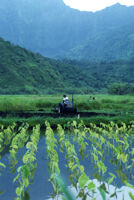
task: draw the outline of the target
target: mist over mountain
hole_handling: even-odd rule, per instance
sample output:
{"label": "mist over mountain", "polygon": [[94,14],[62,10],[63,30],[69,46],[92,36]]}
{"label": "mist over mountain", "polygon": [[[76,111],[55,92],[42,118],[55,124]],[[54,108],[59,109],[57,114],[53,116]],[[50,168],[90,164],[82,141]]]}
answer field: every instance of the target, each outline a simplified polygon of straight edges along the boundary
{"label": "mist over mountain", "polygon": [[134,51],[134,6],[129,7],[123,6],[119,4],[116,4],[99,12],[95,13],[93,18],[95,21],[93,22],[94,26],[89,33],[87,38],[85,40],[82,44],[78,46],[73,48],[67,55],[68,58],[80,60],[105,60],[109,61],[111,60],[128,59],[132,57],[133,57]]}
{"label": "mist over mountain", "polygon": [[0,37],[1,37],[12,42],[35,52],[39,52],[45,56],[56,58],[68,58],[81,60],[104,60],[127,59],[132,57],[134,52],[134,6],[128,7],[117,4],[95,13],[76,10],[66,6],[62,0],[1,0],[0,9]]}
{"label": "mist over mountain", "polygon": [[64,4],[62,0],[28,0],[30,1],[24,0],[12,0],[10,1],[6,0],[2,0],[0,7],[0,27],[2,27],[0,30],[0,36],[5,39],[20,45],[36,52],[39,52],[46,56],[53,57],[63,55],[70,49],[79,44],[84,40],[87,35],[87,30],[89,29],[86,25],[89,21],[87,17],[87,14],[70,8]]}

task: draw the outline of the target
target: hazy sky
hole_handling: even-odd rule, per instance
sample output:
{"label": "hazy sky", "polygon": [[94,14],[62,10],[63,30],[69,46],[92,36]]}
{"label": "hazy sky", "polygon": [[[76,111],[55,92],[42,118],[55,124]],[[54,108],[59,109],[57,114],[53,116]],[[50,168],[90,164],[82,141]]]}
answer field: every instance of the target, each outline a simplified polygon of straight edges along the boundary
{"label": "hazy sky", "polygon": [[129,6],[134,5],[134,0],[63,0],[66,4],[73,8],[75,8],[81,10],[95,11],[103,9],[106,7],[110,6],[116,3],[120,3],[120,4]]}

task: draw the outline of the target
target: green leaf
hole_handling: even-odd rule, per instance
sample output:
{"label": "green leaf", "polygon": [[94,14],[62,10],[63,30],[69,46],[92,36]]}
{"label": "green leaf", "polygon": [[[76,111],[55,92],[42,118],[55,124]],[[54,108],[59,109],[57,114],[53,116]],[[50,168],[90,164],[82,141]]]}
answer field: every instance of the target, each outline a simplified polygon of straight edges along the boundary
{"label": "green leaf", "polygon": [[20,174],[19,174],[13,179],[13,183],[17,181],[15,180],[18,180],[20,176]]}
{"label": "green leaf", "polygon": [[93,175],[95,179],[96,178],[100,183],[102,179],[99,173],[97,172],[96,171]]}
{"label": "green leaf", "polygon": [[111,177],[108,182],[108,185],[112,183],[114,179],[114,177]]}
{"label": "green leaf", "polygon": [[129,195],[131,199],[132,200],[134,200],[134,195],[130,192],[129,191]]}
{"label": "green leaf", "polygon": [[3,166],[1,167],[6,168],[6,166],[2,163],[0,161],[0,166]]}
{"label": "green leaf", "polygon": [[22,195],[21,194],[21,188],[17,187],[16,190],[17,197],[18,196]]}
{"label": "green leaf", "polygon": [[32,142],[28,142],[26,145],[26,148],[29,149],[33,147],[33,143]]}
{"label": "green leaf", "polygon": [[83,172],[81,176],[79,178],[78,182],[80,187],[84,187],[89,180],[89,177]]}
{"label": "green leaf", "polygon": [[17,172],[20,173],[22,168],[22,166],[21,166],[17,168]]}
{"label": "green leaf", "polygon": [[127,186],[133,189],[134,189],[134,186],[129,183],[126,181],[123,182],[127,185],[125,186]]}
{"label": "green leaf", "polygon": [[82,198],[84,194],[84,189],[81,189],[77,197],[81,197]]}
{"label": "green leaf", "polygon": [[62,179],[55,175],[54,176],[54,177],[57,183],[61,189],[64,195],[66,200],[75,200],[75,199],[72,193],[70,192],[69,192]]}
{"label": "green leaf", "polygon": [[21,199],[17,197],[18,198],[13,199],[16,200],[21,200]]}
{"label": "green leaf", "polygon": [[75,121],[73,121],[73,126],[76,127],[77,126],[77,122]]}
{"label": "green leaf", "polygon": [[113,173],[108,173],[112,176],[111,177],[108,182],[108,184],[111,184],[116,177]]}
{"label": "green leaf", "polygon": [[80,168],[81,173],[84,173],[84,166],[81,165]]}
{"label": "green leaf", "polygon": [[24,178],[27,178],[29,176],[30,172],[29,166],[28,165],[24,165],[22,168],[22,173]]}
{"label": "green leaf", "polygon": [[104,190],[105,193],[109,193],[108,192],[104,183],[99,187],[99,188],[103,190]]}
{"label": "green leaf", "polygon": [[96,185],[92,182],[89,183],[87,188],[89,189],[87,190],[91,190],[95,189]]}
{"label": "green leaf", "polygon": [[117,199],[117,193],[115,191],[111,196],[110,194],[110,198],[114,197],[115,195]]}
{"label": "green leaf", "polygon": [[3,189],[1,192],[0,190],[0,195],[4,193],[5,191]]}
{"label": "green leaf", "polygon": [[23,180],[25,187],[28,187],[29,183],[29,182],[28,178],[24,178]]}
{"label": "green leaf", "polygon": [[30,200],[29,191],[27,189],[21,197],[21,200]]}
{"label": "green leaf", "polygon": [[23,158],[23,163],[26,164],[27,163],[29,159],[29,155],[24,155]]}
{"label": "green leaf", "polygon": [[98,188],[99,191],[103,200],[106,200],[106,193],[105,192],[102,188]]}

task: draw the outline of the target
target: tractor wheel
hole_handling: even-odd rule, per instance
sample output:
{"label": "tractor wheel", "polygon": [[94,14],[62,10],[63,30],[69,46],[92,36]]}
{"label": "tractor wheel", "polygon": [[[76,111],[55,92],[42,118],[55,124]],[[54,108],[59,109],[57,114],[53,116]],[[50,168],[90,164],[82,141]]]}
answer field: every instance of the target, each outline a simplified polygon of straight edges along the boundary
{"label": "tractor wheel", "polygon": [[75,108],[74,111],[75,115],[77,112],[77,108]]}
{"label": "tractor wheel", "polygon": [[59,106],[58,113],[62,114],[63,112],[63,107],[60,103]]}

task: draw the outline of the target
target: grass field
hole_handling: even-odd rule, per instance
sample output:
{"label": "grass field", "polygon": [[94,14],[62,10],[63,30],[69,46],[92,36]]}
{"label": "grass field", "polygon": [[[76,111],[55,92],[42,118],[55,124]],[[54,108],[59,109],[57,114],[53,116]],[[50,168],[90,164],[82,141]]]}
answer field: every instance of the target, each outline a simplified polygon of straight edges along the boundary
{"label": "grass field", "polygon": [[[93,123],[98,124],[101,122],[108,123],[111,121],[113,121],[119,124],[123,122],[127,124],[133,123],[134,121],[134,96],[130,95],[123,96],[107,95],[95,95],[96,100],[91,102],[89,100],[90,94],[88,95],[74,95],[74,103],[75,107],[77,107],[78,112],[86,111],[87,112],[97,112],[101,114],[98,116],[85,117],[78,119],[78,117],[77,116],[73,117],[70,116],[66,117],[60,116],[62,117],[54,118],[50,117],[44,118],[46,117],[35,115],[37,116],[33,116],[26,118],[11,114],[14,112],[26,112],[33,111],[36,113],[40,110],[44,111],[45,112],[52,112],[54,106],[60,104],[58,103],[62,101],[62,95],[55,95],[57,96],[51,95],[15,95],[1,95],[0,98],[0,111],[2,112],[9,113],[4,117],[0,116],[0,124],[8,125],[14,122],[19,123],[27,122],[32,125],[38,124],[38,123],[43,125],[44,124],[44,120],[48,120],[54,128],[58,123],[64,125],[69,121],[73,121],[74,119],[78,121],[83,120],[86,125],[87,125],[92,122]],[[116,114],[116,116],[106,116],[102,115],[105,113],[110,114]],[[73,96],[69,95],[69,99],[71,100]]]}
{"label": "grass field", "polygon": [[[74,104],[80,112],[81,111],[85,111],[96,110],[108,112],[133,112],[134,110],[134,96],[130,95],[121,96],[113,95],[95,95],[96,100],[92,102],[89,101],[89,99],[90,95],[74,95]],[[0,111],[8,112],[9,111],[28,111],[30,110],[37,111],[41,109],[45,111],[49,111],[53,109],[54,105],[58,105],[62,100],[62,95],[56,95],[58,96],[50,95],[40,95],[42,96],[36,95],[4,95],[0,96]],[[69,99],[71,100],[72,99],[71,95],[69,95]]]}

